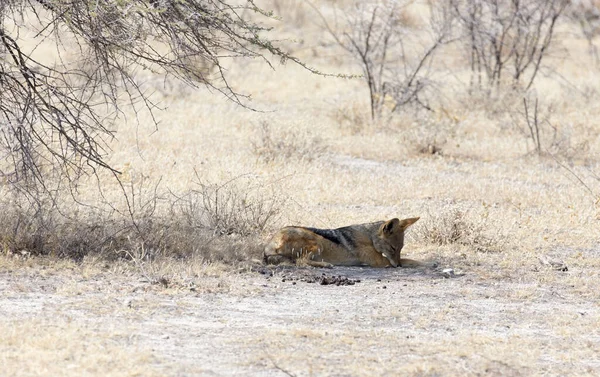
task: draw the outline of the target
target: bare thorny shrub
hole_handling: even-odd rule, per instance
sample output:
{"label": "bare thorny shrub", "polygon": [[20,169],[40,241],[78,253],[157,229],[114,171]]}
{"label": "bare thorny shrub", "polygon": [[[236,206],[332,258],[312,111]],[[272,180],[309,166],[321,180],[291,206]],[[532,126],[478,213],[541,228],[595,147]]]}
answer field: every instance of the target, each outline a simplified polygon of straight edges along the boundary
{"label": "bare thorny shrub", "polygon": [[[499,121],[508,115],[510,124],[515,125],[519,132],[525,136],[525,140],[532,143],[532,150],[539,155],[549,148],[555,151],[568,149],[565,145],[570,142],[557,133],[557,129],[541,111],[534,86],[535,79],[547,68],[543,63],[549,58],[558,54],[555,44],[559,19],[566,13],[570,3],[565,0],[451,0],[448,8],[459,27],[460,34],[457,40],[462,47],[470,69],[469,91],[464,105],[470,109],[481,109],[489,119]],[[551,105],[545,109],[549,115]]]}
{"label": "bare thorny shrub", "polygon": [[[600,195],[597,184],[600,178],[589,166],[595,160],[595,156],[589,153],[590,149],[589,140],[597,136],[597,131],[593,131],[595,136],[589,138],[585,137],[575,138],[573,127],[564,120],[555,124],[553,120],[556,104],[552,102],[541,101],[533,90],[523,94],[521,106],[507,106],[507,113],[515,126],[524,137],[527,143],[527,152],[542,157],[548,157],[564,170],[573,183],[577,185],[590,195],[592,205],[596,210],[596,218],[598,218],[598,208],[600,208]],[[576,165],[583,165],[581,169],[576,169]]]}
{"label": "bare thorny shrub", "polygon": [[[232,59],[259,58],[272,67],[270,58],[274,57],[282,62],[291,61],[315,73],[319,73],[288,53],[264,36],[270,29],[261,25],[260,19],[269,19],[273,16],[250,1],[243,2],[212,0],[173,1],[169,0],[80,1],[35,0],[0,1],[0,170],[0,175],[10,182],[25,180],[45,187],[46,169],[60,168],[63,176],[76,180],[79,176],[105,169],[117,175],[117,171],[107,163],[108,143],[114,136],[114,123],[122,114],[123,105],[133,109],[135,113],[146,109],[153,116],[158,107],[138,79],[142,70],[177,79],[192,87],[206,86],[243,106],[248,106],[248,96],[233,89],[228,82],[227,64]],[[49,61],[36,57],[36,49],[51,46],[56,52],[56,58]],[[24,35],[32,36],[34,47],[28,48]]]}
{"label": "bare thorny shrub", "polygon": [[177,220],[171,222],[169,242],[171,247],[201,256],[207,260],[234,263],[242,261],[261,260],[263,235],[278,223],[287,199],[280,193],[277,182],[265,182],[261,179],[250,174],[238,176],[221,183],[208,182],[196,173],[195,187],[182,194],[172,194],[175,199],[169,203],[169,218]]}
{"label": "bare thorny shrub", "polygon": [[281,209],[286,200],[277,191],[275,183],[265,184],[252,175],[244,175],[233,178],[223,183],[209,183],[200,178],[196,172],[196,187],[176,199],[171,210],[182,215],[186,225],[201,230],[209,230],[217,236],[230,235],[248,236],[262,233],[279,219]]}
{"label": "bare thorny shrub", "polygon": [[305,134],[293,129],[283,129],[279,127],[275,129],[266,121],[262,121],[259,125],[258,130],[258,137],[252,142],[253,152],[261,162],[268,164],[277,161],[287,161],[291,160],[300,161],[312,161],[317,159],[325,153],[325,146],[319,138],[309,134]]}
{"label": "bare thorny shrub", "polygon": [[451,0],[451,9],[462,30],[461,42],[466,52],[471,71],[471,87],[473,91],[482,90],[490,95],[506,83],[515,88],[530,89],[542,67],[543,60],[552,52],[550,48],[554,37],[558,19],[562,15],[569,3],[565,0]]}
{"label": "bare thorny shrub", "polygon": [[333,39],[361,68],[364,80],[369,90],[371,120],[380,119],[384,113],[391,114],[410,107],[431,110],[429,102],[433,94],[433,84],[430,79],[432,61],[437,50],[443,45],[449,42],[452,20],[449,11],[445,10],[442,2],[432,3],[428,28],[425,33],[419,33],[414,30],[413,22],[406,22],[403,11],[412,1],[376,0],[355,2],[351,10],[341,12],[341,21],[336,18],[332,24],[314,5],[313,8],[320,18],[324,29]]}
{"label": "bare thorny shrub", "polygon": [[[122,230],[120,248],[116,249],[117,255],[131,260],[139,271],[149,282],[166,286],[170,284],[170,277],[164,274],[164,257],[191,258],[203,262],[223,262],[228,264],[237,265],[260,260],[262,251],[262,234],[276,223],[285,200],[273,184],[266,184],[258,178],[250,175],[237,176],[223,183],[212,183],[202,180],[196,171],[195,187],[180,194],[169,191],[158,193],[158,184],[151,187],[138,186],[136,195],[133,186],[128,205],[127,228]],[[154,213],[160,207],[162,213]],[[116,250],[114,245],[109,251]]]}
{"label": "bare thorny shrub", "polygon": [[506,102],[500,107],[504,109],[503,113],[507,115],[507,123],[512,125],[525,141],[526,154],[533,154],[571,162],[578,161],[585,163],[590,162],[594,157],[589,154],[590,148],[589,139],[580,134],[586,132],[580,127],[576,130],[574,125],[570,123],[568,119],[560,118],[557,113],[559,105],[556,101],[548,100],[539,97],[535,90],[531,90],[513,97],[511,101]]}
{"label": "bare thorny shrub", "polygon": [[0,241],[2,245],[2,251],[6,254],[13,254],[26,256],[33,255],[49,255],[59,257],[64,257],[80,260],[89,253],[103,254],[111,248],[113,237],[121,230],[121,225],[113,217],[107,216],[96,208],[84,207],[72,210],[80,205],[72,201],[64,200],[65,195],[38,192],[35,196],[31,195],[31,189],[25,194],[4,188],[0,208],[3,214],[0,218]]}
{"label": "bare thorny shrub", "polygon": [[531,152],[541,155],[547,151],[552,147],[557,146],[557,129],[549,120],[552,110],[552,106],[550,105],[541,110],[538,97],[531,95],[524,95],[522,101],[521,106],[508,112],[518,130],[524,135],[528,145],[531,143]]}

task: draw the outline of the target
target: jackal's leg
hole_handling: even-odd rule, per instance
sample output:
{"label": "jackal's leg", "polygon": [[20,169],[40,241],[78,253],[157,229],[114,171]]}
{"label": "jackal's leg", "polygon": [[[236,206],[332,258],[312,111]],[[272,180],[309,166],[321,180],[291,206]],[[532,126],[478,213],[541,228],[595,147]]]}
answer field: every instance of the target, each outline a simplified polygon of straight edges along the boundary
{"label": "jackal's leg", "polygon": [[301,260],[308,265],[313,267],[328,268],[332,268],[333,264],[326,262],[321,259],[322,260],[314,260],[315,258],[320,259],[320,254],[317,250],[316,252],[315,249],[318,250],[318,249],[315,244],[315,246],[312,251],[307,252],[303,258]]}
{"label": "jackal's leg", "polygon": [[433,268],[437,267],[437,263],[433,262],[423,262],[410,259],[402,258],[400,260],[400,265],[399,267],[405,268],[409,268],[428,267]]}
{"label": "jackal's leg", "polygon": [[303,261],[308,265],[314,267],[327,268],[331,268],[334,266],[330,263],[321,261],[314,261],[310,259],[304,259]]}
{"label": "jackal's leg", "polygon": [[275,254],[269,255],[265,254],[263,259],[265,264],[277,265],[280,264],[292,264],[293,262],[290,258],[284,255],[279,254]]}

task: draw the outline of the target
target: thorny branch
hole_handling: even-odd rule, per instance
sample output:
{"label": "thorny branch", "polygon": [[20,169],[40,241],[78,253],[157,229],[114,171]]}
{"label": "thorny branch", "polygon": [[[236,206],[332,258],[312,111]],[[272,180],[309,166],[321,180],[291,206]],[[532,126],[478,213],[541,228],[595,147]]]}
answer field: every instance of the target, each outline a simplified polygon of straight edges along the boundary
{"label": "thorny branch", "polygon": [[[242,3],[220,0],[125,0],[121,1],[95,0],[5,0],[0,3],[0,175],[7,181],[43,184],[47,172],[58,170],[58,175],[71,180],[100,168],[119,173],[107,163],[108,143],[115,135],[113,125],[125,106],[131,107],[137,116],[140,110],[147,109],[156,125],[155,111],[160,108],[140,82],[140,74],[144,70],[176,78],[193,87],[203,85],[247,108],[249,96],[233,89],[229,82],[226,61],[237,58],[259,58],[272,67],[269,59],[274,57],[284,62],[289,60],[314,73],[321,74],[261,35],[271,30],[252,19],[271,18],[271,14],[261,9],[251,0]],[[40,45],[54,46],[57,55],[53,64],[36,57],[36,50]],[[33,49],[23,40],[24,31],[35,32]]]}

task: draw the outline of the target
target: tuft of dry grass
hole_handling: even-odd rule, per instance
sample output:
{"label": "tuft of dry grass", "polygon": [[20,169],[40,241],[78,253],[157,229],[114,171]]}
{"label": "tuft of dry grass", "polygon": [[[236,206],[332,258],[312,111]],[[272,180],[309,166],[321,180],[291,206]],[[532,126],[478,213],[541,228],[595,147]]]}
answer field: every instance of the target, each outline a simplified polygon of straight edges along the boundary
{"label": "tuft of dry grass", "polygon": [[442,246],[456,244],[465,246],[477,252],[495,252],[503,250],[507,245],[509,237],[505,230],[498,226],[497,222],[490,219],[489,209],[490,205],[483,203],[480,208],[449,202],[435,212],[428,211],[426,218],[415,225],[412,235],[419,242]]}
{"label": "tuft of dry grass", "polygon": [[353,135],[361,134],[373,126],[373,121],[369,113],[363,104],[356,101],[352,101],[348,103],[339,105],[333,108],[330,114],[330,118],[336,123],[340,129]]}
{"label": "tuft of dry grass", "polygon": [[305,26],[307,21],[307,13],[306,4],[300,0],[272,0],[275,15],[281,19],[285,25],[285,27],[297,28],[301,28]]}
{"label": "tuft of dry grass", "polygon": [[324,154],[325,150],[325,146],[320,138],[309,135],[303,135],[295,129],[289,129],[273,128],[267,121],[261,121],[258,130],[258,137],[252,142],[253,152],[260,161],[266,164],[278,161],[288,162],[289,161],[303,161],[310,162],[316,160]]}

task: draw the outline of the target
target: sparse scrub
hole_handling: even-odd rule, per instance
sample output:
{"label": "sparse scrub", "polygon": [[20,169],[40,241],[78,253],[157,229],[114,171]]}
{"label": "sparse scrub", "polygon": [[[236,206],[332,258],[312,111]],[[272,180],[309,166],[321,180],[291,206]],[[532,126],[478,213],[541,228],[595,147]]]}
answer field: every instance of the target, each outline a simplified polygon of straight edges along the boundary
{"label": "sparse scrub", "polygon": [[[251,88],[257,111],[249,111],[208,92],[174,87],[156,95],[168,109],[159,113],[159,130],[148,113],[139,112],[139,128],[126,127],[125,118],[134,120],[137,114],[125,108],[117,120],[118,138],[110,141],[109,164],[121,172],[119,184],[106,169],[68,185],[57,170],[46,171],[50,197],[30,188],[5,169],[0,174],[0,322],[0,376],[34,375],[97,376],[128,374],[170,376],[206,374],[327,376],[352,375],[600,375],[598,332],[600,277],[600,136],[600,75],[578,30],[560,21],[531,89],[512,88],[512,74],[505,64],[499,90],[488,96],[485,72],[483,89],[467,90],[472,73],[461,43],[445,44],[429,66],[436,94],[427,111],[414,103],[388,116],[395,102],[391,96],[384,97],[381,119],[371,120],[367,81],[326,79],[294,65],[274,71],[260,62],[222,58],[232,88]],[[260,264],[264,243],[279,226],[292,225],[331,228],[404,216],[421,217],[406,234],[402,257],[431,262],[431,268],[337,268],[325,271],[303,266],[271,266]],[[295,34],[304,41],[300,54],[328,72],[358,72],[359,66],[323,30],[304,2],[307,13],[301,31],[284,25],[285,21],[265,21],[276,29],[256,31],[260,39],[275,35],[287,47]],[[397,15],[407,35],[407,57],[428,47],[429,3],[448,5],[448,0],[413,1]],[[355,0],[314,1],[331,26],[355,10]],[[20,46],[54,62],[60,58],[21,32]],[[151,4],[147,1],[69,2],[78,5]],[[0,169],[7,164],[12,143],[0,151]],[[192,4],[187,1],[157,1],[164,6]],[[0,0],[0,6],[31,3]],[[38,8],[42,18],[58,15]],[[150,70],[135,72],[152,81]],[[133,9],[116,19],[137,16]],[[344,288],[331,282],[357,282]]]}
{"label": "sparse scrub", "polygon": [[284,129],[278,128],[276,132],[267,121],[263,121],[259,123],[258,132],[258,137],[252,142],[253,152],[262,163],[271,163],[277,161],[288,161],[292,160],[299,161],[312,161],[322,156],[325,151],[325,146],[322,141],[318,138],[309,134],[304,134],[292,129]]}
{"label": "sparse scrub", "polygon": [[194,256],[209,261],[221,261],[232,263],[258,258],[262,233],[276,222],[285,199],[273,187],[249,176],[241,176],[221,184],[209,184],[198,181],[198,189],[189,191],[182,195],[158,191],[159,184],[140,183],[127,185],[125,210],[118,210],[114,205],[99,207],[84,206],[73,201],[71,196],[50,200],[43,192],[35,202],[26,202],[16,196],[2,201],[0,207],[6,216],[1,216],[0,239],[4,253],[23,255],[49,255],[80,260],[89,255],[97,255],[108,259],[123,258],[134,261],[147,276],[153,275],[152,261],[159,256],[184,257]]}
{"label": "sparse scrub", "polygon": [[539,112],[539,102],[537,97],[531,99],[526,96],[523,99],[523,103],[522,110],[518,112],[522,121],[517,120],[518,124],[524,123],[522,130],[533,143],[533,150],[537,155],[541,155],[544,152],[542,144],[542,137],[547,137],[547,133],[546,130],[550,129],[554,130],[552,139],[556,139],[556,129],[550,122],[547,116],[542,116]]}
{"label": "sparse scrub", "polygon": [[26,195],[4,188],[4,198],[0,202],[0,209],[3,214],[0,218],[0,238],[3,250],[6,254],[35,255],[50,255],[58,257],[66,257],[78,260],[91,251],[101,253],[107,245],[105,241],[110,240],[110,235],[118,229],[116,224],[107,219],[97,217],[98,213],[89,207],[83,207],[83,211],[77,210],[73,211],[56,197],[51,196],[48,192],[38,192],[36,197],[31,197],[31,191]]}
{"label": "sparse scrub", "polygon": [[[3,159],[0,172],[14,182],[24,176],[44,189],[48,178],[43,172],[48,168],[60,170],[63,176],[74,180],[80,176],[103,170],[118,174],[117,170],[108,163],[110,142],[115,136],[114,125],[121,117],[125,108],[132,111],[137,122],[143,110],[149,114],[150,122],[157,125],[156,112],[160,108],[140,78],[139,71],[145,70],[179,80],[194,88],[207,87],[240,105],[247,106],[249,96],[235,90],[229,83],[228,64],[231,59],[257,58],[273,69],[270,59],[293,62],[314,73],[321,74],[280,47],[275,40],[264,36],[271,29],[261,24],[274,16],[250,1],[245,3],[205,0],[173,1],[145,1],[129,0],[114,2],[48,1],[3,1],[0,5],[0,128],[0,151]],[[35,50],[50,48],[54,55],[48,58],[36,55]],[[33,39],[33,48],[27,48],[23,35]]]}
{"label": "sparse scrub", "polygon": [[[322,21],[323,28],[346,53],[360,66],[369,91],[371,120],[380,119],[384,112],[391,113],[410,107],[432,110],[429,104],[432,94],[432,83],[430,79],[431,62],[438,49],[449,40],[452,20],[446,16],[450,13],[441,11],[432,2],[430,14],[429,27],[426,33],[419,33],[414,30],[414,22],[403,11],[412,1],[396,1],[377,0],[354,3],[352,9],[342,11],[344,20],[342,25],[331,25],[320,11],[313,6]],[[415,35],[423,38],[423,34],[428,34],[428,42],[416,41]]]}
{"label": "sparse scrub", "polygon": [[572,128],[565,124],[554,124],[553,118],[560,117],[556,112],[557,104],[553,102],[541,101],[537,95],[533,92],[523,94],[520,107],[515,103],[506,106],[507,111],[514,125],[520,134],[524,136],[527,143],[527,153],[533,153],[539,156],[546,155],[550,155],[571,161],[579,159],[588,160],[589,142],[586,138],[576,138]]}
{"label": "sparse scrub", "polygon": [[443,149],[453,134],[453,128],[458,121],[450,117],[445,114],[434,118],[432,113],[421,117],[416,121],[417,125],[412,127],[408,127],[406,131],[406,137],[407,145],[411,146],[413,152],[420,154],[439,155],[443,154]]}
{"label": "sparse scrub", "polygon": [[355,102],[348,105],[337,107],[335,112],[331,116],[342,129],[347,129],[352,134],[358,134],[366,129],[368,125],[372,123],[372,119],[368,113],[364,111],[364,107]]}
{"label": "sparse scrub", "polygon": [[0,208],[5,215],[1,217],[2,221],[0,225],[3,251],[8,254],[28,255],[47,255],[81,260],[87,254],[109,255],[108,251],[126,247],[131,240],[133,226],[129,227],[124,226],[124,221],[119,221],[114,217],[90,207],[81,206],[77,203],[70,202],[71,210],[66,202],[59,203],[58,198],[50,198],[44,194],[40,194],[33,203],[10,193],[0,203]]}
{"label": "sparse scrub", "polygon": [[514,1],[492,0],[470,0],[468,1],[452,1],[451,6],[455,16],[462,29],[462,40],[471,71],[471,88],[477,91],[483,89],[489,96],[507,82],[514,88],[530,89],[542,66],[543,61],[550,52],[558,19],[563,13],[568,4],[566,0],[536,0]]}
{"label": "sparse scrub", "polygon": [[276,192],[273,184],[266,184],[251,175],[244,175],[233,178],[223,183],[208,183],[202,180],[196,172],[196,184],[198,188],[190,191],[177,199],[172,208],[175,215],[181,214],[185,220],[187,225],[194,228],[209,230],[216,236],[232,235],[245,236],[260,234],[279,219],[281,208],[286,199]]}
{"label": "sparse scrub", "polygon": [[506,236],[502,234],[502,230],[495,226],[493,221],[489,220],[489,206],[483,203],[482,210],[476,211],[472,208],[450,203],[434,213],[428,212],[427,216],[418,223],[413,231],[414,237],[421,242],[437,245],[451,245],[456,244],[468,247],[478,252],[487,252],[500,251],[507,241]]}

